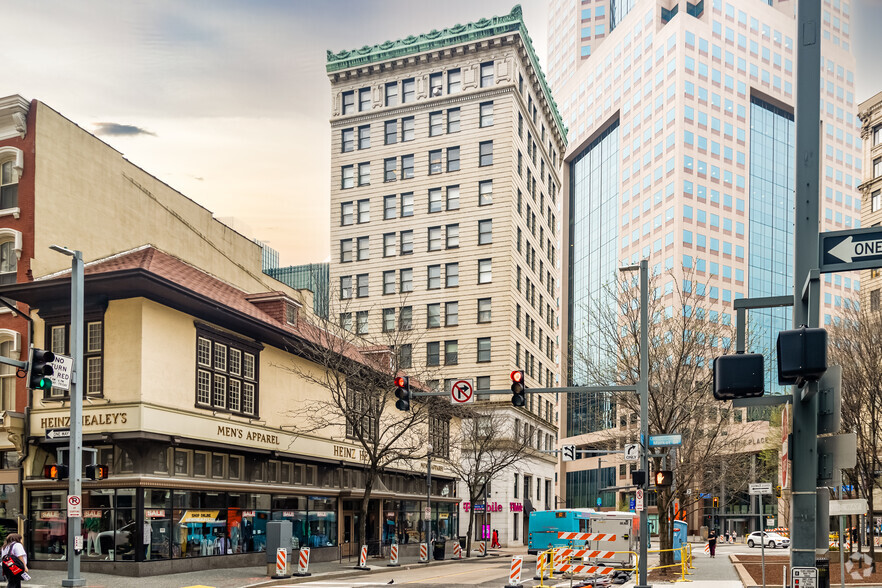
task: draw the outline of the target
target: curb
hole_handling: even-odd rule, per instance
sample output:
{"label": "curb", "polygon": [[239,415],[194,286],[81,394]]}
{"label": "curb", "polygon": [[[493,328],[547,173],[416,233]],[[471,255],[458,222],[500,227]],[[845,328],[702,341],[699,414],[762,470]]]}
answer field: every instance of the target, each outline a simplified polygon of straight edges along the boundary
{"label": "curb", "polygon": [[309,577],[299,577],[293,576],[289,578],[264,581],[245,585],[241,588],[262,588],[301,583],[320,580],[328,580],[357,577],[382,573],[397,572],[414,569],[425,569],[430,566],[441,566],[456,563],[477,563],[486,562],[488,558],[496,558],[504,556],[498,553],[488,553],[486,557],[479,559],[475,557],[459,559],[447,559],[440,561],[434,560],[427,564],[415,562],[411,564],[401,564],[399,568],[390,569],[384,565],[370,568],[370,569],[359,573],[354,569],[325,572],[315,572]]}

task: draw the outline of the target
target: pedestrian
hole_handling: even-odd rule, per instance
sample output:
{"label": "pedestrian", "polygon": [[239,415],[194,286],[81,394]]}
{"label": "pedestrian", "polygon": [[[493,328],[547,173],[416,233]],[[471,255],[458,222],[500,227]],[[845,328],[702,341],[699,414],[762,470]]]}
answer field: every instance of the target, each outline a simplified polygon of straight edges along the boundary
{"label": "pedestrian", "polygon": [[715,552],[717,540],[717,536],[715,530],[710,530],[708,536],[708,542],[710,555],[711,559],[715,557]]}
{"label": "pedestrian", "polygon": [[725,543],[729,543],[730,541],[730,533],[728,529],[727,529],[724,534]]}
{"label": "pedestrian", "polygon": [[501,544],[499,543],[498,530],[494,529],[492,533],[492,537],[491,548],[501,548]]}
{"label": "pedestrian", "polygon": [[22,580],[30,580],[27,564],[27,555],[22,543],[22,536],[17,533],[9,533],[0,552],[0,559],[2,562],[3,574],[7,580],[7,588],[21,588],[21,584]]}
{"label": "pedestrian", "polygon": [[732,543],[736,543],[737,541],[737,533],[738,532],[734,531],[732,533]]}

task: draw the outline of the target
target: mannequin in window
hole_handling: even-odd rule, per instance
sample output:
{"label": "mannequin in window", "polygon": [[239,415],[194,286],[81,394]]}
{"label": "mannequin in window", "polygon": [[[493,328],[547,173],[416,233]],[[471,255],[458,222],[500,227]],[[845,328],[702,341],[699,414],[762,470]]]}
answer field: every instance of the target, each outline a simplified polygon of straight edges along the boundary
{"label": "mannequin in window", "polygon": [[84,528],[87,533],[87,555],[101,555],[101,548],[98,536],[100,529],[100,518],[94,517],[89,517],[84,519]]}

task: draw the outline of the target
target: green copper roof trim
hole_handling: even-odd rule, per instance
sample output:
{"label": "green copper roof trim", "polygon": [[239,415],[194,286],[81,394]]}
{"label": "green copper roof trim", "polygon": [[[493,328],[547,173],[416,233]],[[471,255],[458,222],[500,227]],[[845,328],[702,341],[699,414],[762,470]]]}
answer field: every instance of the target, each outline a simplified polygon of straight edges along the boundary
{"label": "green copper roof trim", "polygon": [[434,30],[416,37],[411,35],[406,38],[351,50],[344,50],[337,53],[328,50],[326,70],[332,72],[366,65],[372,63],[438,49],[456,44],[474,41],[508,32],[520,31],[530,60],[540,80],[544,96],[551,107],[552,115],[566,145],[567,139],[567,128],[563,123],[535,51],[522,17],[521,5],[515,5],[508,15],[495,16],[490,19],[483,18],[475,22],[462,25],[458,24],[440,31]]}

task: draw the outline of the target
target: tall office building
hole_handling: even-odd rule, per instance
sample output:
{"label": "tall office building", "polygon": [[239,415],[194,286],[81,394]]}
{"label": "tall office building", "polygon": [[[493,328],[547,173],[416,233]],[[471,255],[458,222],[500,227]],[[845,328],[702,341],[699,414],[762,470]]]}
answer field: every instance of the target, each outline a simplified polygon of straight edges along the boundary
{"label": "tall office building", "polygon": [[[564,166],[564,278],[562,320],[566,334],[579,342],[593,323],[590,310],[604,294],[603,284],[615,279],[618,264],[648,258],[653,273],[673,272],[659,284],[668,293],[676,285],[704,298],[711,308],[708,320],[734,321],[733,301],[740,298],[792,294],[796,62],[796,2],[790,0],[697,1],[671,0],[552,0],[549,15],[550,79],[569,130],[569,145]],[[853,94],[855,64],[850,45],[850,8],[848,2],[824,0],[822,31],[823,62],[821,100],[823,132],[821,231],[860,226],[860,131]],[[561,474],[561,494],[592,503],[597,495],[614,504],[628,501],[630,479],[624,466],[599,471],[589,461],[570,463]],[[562,402],[562,437],[581,443],[590,442],[592,432],[622,425],[611,399],[571,396]],[[838,310],[858,301],[860,284],[856,274],[824,275],[822,313],[825,324],[834,320]],[[791,309],[753,312],[756,350],[765,352],[772,367],[777,331],[790,325]],[[734,522],[747,506],[736,505],[721,514]],[[769,369],[766,391],[782,392]],[[576,370],[568,375],[569,383],[579,383],[585,376]],[[752,418],[741,410],[728,418]],[[670,306],[668,314],[688,311]]]}
{"label": "tall office building", "polygon": [[[513,434],[529,438],[536,452],[491,482],[486,517],[479,516],[477,534],[498,528],[503,544],[523,543],[528,510],[553,507],[554,458],[540,452],[556,447],[556,412],[553,395],[528,394],[526,408],[512,408],[507,395],[480,397],[480,390],[508,389],[513,368],[524,369],[528,387],[554,386],[559,378],[559,329],[561,162],[566,143],[564,129],[524,25],[519,6],[509,14],[352,51],[328,52],[327,70],[332,90],[331,317],[368,338],[388,330],[413,329],[417,343],[403,345],[414,364],[433,366],[440,376],[433,384],[446,392],[457,379],[472,379],[484,408],[505,414]],[[461,535],[466,533],[467,515],[461,513]]]}

